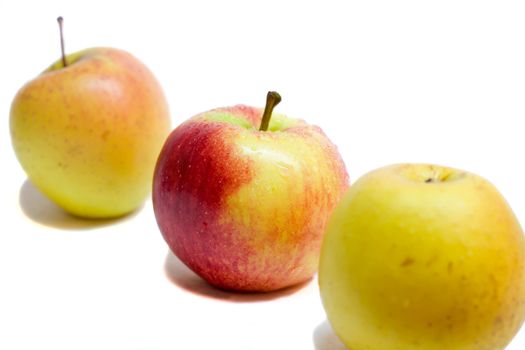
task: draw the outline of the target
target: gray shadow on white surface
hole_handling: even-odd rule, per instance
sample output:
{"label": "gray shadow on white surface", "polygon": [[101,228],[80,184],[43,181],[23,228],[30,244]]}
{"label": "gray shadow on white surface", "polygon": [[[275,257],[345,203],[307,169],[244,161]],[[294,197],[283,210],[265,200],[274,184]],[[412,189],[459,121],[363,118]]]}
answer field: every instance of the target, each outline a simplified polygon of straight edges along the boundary
{"label": "gray shadow on white surface", "polygon": [[120,218],[104,219],[89,219],[77,217],[70,214],[65,211],[50,200],[43,194],[31,183],[27,178],[22,185],[19,192],[19,204],[24,214],[33,221],[46,226],[62,229],[77,230],[83,230],[95,228],[112,224],[126,218],[133,217],[140,209],[137,210],[130,214]]}
{"label": "gray shadow on white surface", "polygon": [[235,302],[248,302],[267,301],[289,296],[297,292],[312,282],[312,279],[294,286],[271,292],[260,293],[238,292],[225,291],[217,288],[209,284],[195,273],[169,250],[164,265],[165,272],[170,281],[176,285],[192,293],[207,297]]}
{"label": "gray shadow on white surface", "polygon": [[315,350],[349,350],[340,340],[334,332],[331,326],[327,320],[326,320],[316,327],[313,333],[313,338],[314,342]]}

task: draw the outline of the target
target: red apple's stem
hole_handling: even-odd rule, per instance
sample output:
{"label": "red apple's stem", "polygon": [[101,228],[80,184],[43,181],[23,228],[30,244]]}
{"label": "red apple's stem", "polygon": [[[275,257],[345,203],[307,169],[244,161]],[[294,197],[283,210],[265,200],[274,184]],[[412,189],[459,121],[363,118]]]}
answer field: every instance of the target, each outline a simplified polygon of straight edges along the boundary
{"label": "red apple's stem", "polygon": [[67,61],[66,60],[64,44],[63,29],[63,17],[61,16],[60,15],[57,19],[58,25],[59,23],[60,37],[61,46],[62,62],[64,67],[68,66],[67,65]]}
{"label": "red apple's stem", "polygon": [[273,109],[277,105],[281,102],[281,97],[277,92],[273,91],[269,91],[267,95],[267,98],[265,108],[263,114],[262,119],[259,130],[262,131],[267,131],[271,117]]}

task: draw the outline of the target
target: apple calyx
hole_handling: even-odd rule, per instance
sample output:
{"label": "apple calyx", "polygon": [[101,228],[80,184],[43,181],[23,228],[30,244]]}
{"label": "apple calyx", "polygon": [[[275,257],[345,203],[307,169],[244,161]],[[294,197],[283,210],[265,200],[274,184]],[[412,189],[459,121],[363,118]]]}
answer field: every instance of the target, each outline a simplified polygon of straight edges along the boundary
{"label": "apple calyx", "polygon": [[449,169],[433,169],[433,173],[432,176],[427,177],[424,181],[426,183],[437,183],[446,182],[448,181],[450,177],[454,175],[452,171]]}
{"label": "apple calyx", "polygon": [[61,49],[62,61],[63,67],[67,67],[67,62],[65,54],[64,40],[63,35],[63,17],[61,16],[60,15],[57,19],[57,20],[59,27],[60,35]]}
{"label": "apple calyx", "polygon": [[272,91],[267,92],[267,96],[265,108],[263,113],[262,120],[260,126],[259,131],[267,131],[269,126],[269,124],[274,107],[278,105],[281,101],[281,97],[278,92]]}

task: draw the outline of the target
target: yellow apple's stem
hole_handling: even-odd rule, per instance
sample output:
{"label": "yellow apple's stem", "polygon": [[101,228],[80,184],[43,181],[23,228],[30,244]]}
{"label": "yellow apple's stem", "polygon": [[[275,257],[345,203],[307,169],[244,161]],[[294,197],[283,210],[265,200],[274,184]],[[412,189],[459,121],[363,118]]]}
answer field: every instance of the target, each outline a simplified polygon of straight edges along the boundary
{"label": "yellow apple's stem", "polygon": [[277,92],[273,91],[269,91],[267,95],[267,98],[265,108],[263,114],[262,119],[259,130],[262,131],[267,131],[271,117],[273,109],[277,105],[281,102],[281,97]]}
{"label": "yellow apple's stem", "polygon": [[67,66],[67,62],[66,60],[64,43],[63,32],[63,17],[61,16],[60,15],[57,19],[57,21],[59,25],[60,34],[61,50],[63,67],[65,67]]}

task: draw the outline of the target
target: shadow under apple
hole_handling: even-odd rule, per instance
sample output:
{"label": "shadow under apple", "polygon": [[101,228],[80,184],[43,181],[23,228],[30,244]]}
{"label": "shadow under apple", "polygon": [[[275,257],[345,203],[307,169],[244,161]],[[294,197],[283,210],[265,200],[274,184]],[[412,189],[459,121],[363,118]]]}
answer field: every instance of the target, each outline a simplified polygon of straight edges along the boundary
{"label": "shadow under apple", "polygon": [[318,325],[315,329],[313,333],[313,338],[315,350],[349,350],[341,341],[334,332],[331,326],[327,320]]}
{"label": "shadow under apple", "polygon": [[34,186],[29,179],[26,179],[22,185],[19,192],[19,204],[24,214],[33,221],[46,226],[62,229],[77,230],[86,230],[109,225],[134,216],[140,209],[136,210],[132,213],[123,217],[108,219],[90,219],[77,217],[68,213],[51,201]]}
{"label": "shadow under apple", "polygon": [[169,250],[165,260],[164,270],[167,276],[172,283],[188,291],[202,296],[234,302],[249,302],[268,301],[288,296],[297,292],[311,283],[312,278],[303,283],[275,291],[262,293],[240,292],[234,292],[219,289],[209,284],[203,279],[195,273]]}

